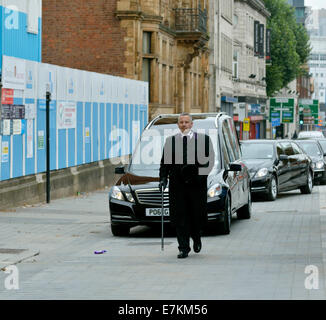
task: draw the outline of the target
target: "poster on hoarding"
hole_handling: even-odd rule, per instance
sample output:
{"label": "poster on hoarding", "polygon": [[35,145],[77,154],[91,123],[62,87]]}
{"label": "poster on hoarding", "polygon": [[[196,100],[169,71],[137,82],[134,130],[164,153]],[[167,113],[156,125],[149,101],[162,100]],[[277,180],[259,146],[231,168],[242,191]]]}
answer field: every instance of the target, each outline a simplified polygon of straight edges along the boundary
{"label": "poster on hoarding", "polygon": [[26,73],[26,61],[21,59],[18,59],[13,57],[3,56],[3,62],[2,83],[2,87],[12,89],[23,90],[25,89]]}
{"label": "poster on hoarding", "polygon": [[27,158],[33,158],[33,147],[34,133],[33,124],[33,120],[27,120],[27,130],[26,128],[27,136]]}
{"label": "poster on hoarding", "polygon": [[51,93],[51,100],[56,100],[57,84],[57,70],[61,68],[53,65],[47,64],[41,63],[43,64],[39,64],[38,83],[38,98],[41,99],[46,99],[46,93],[47,91]]}
{"label": "poster on hoarding", "polygon": [[3,136],[7,136],[11,135],[12,131],[12,121],[9,119],[3,119],[2,122],[1,129],[1,133]]}
{"label": "poster on hoarding", "polygon": [[9,142],[7,141],[2,141],[1,152],[2,150],[2,157],[1,162],[4,163],[8,162],[9,160]]}
{"label": "poster on hoarding", "polygon": [[76,128],[76,102],[59,101],[58,103],[57,110],[57,128],[60,129],[67,129]]}
{"label": "poster on hoarding", "polygon": [[44,149],[45,142],[44,137],[45,137],[44,132],[44,130],[40,130],[39,132],[38,130],[37,142],[37,146],[38,150],[40,150]]}
{"label": "poster on hoarding", "polygon": [[89,127],[85,127],[85,143],[90,143],[90,128]]}
{"label": "poster on hoarding", "polygon": [[2,104],[8,105],[12,105],[14,102],[14,91],[15,90],[11,89],[2,88],[1,103]]}
{"label": "poster on hoarding", "polygon": [[38,67],[38,63],[33,61],[28,61],[27,59],[26,64],[26,80],[25,95],[25,99],[35,99],[37,96],[37,83]]}
{"label": "poster on hoarding", "polygon": [[35,104],[26,104],[25,107],[25,119],[32,120],[30,119],[35,119],[36,117],[36,108]]}
{"label": "poster on hoarding", "polygon": [[22,120],[20,119],[14,119],[13,122],[13,135],[21,135],[22,133]]}

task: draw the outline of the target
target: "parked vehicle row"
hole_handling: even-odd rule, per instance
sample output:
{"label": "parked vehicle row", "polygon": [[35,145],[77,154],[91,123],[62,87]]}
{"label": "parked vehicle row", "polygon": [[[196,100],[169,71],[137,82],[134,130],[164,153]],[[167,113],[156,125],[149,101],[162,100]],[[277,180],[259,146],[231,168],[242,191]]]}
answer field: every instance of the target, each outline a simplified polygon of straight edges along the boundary
{"label": "parked vehicle row", "polygon": [[276,200],[278,192],[288,191],[296,189],[300,189],[302,193],[308,194],[312,192],[314,174],[313,163],[309,156],[304,152],[296,142],[289,140],[247,140],[241,142],[242,158],[249,170],[251,178],[251,192],[263,194],[269,200]]}
{"label": "parked vehicle row", "polygon": [[296,143],[300,145],[300,146],[310,158],[311,158],[313,167],[314,175],[314,183],[325,183],[326,181],[326,164],[324,158],[326,155],[319,141],[317,140],[296,140]]}
{"label": "parked vehicle row", "polygon": [[310,157],[313,161],[314,177],[314,183],[326,183],[326,139],[321,131],[303,131],[300,132],[296,141],[304,150]]}

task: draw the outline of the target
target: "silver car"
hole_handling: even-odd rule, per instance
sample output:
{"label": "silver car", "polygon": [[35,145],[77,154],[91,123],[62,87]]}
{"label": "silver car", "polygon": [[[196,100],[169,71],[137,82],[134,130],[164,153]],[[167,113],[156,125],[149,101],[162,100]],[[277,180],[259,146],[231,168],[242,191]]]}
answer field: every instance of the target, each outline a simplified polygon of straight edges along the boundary
{"label": "silver car", "polygon": [[299,131],[298,139],[307,138],[316,138],[314,139],[323,138],[321,139],[325,138],[322,132],[320,131],[301,131],[300,133]]}

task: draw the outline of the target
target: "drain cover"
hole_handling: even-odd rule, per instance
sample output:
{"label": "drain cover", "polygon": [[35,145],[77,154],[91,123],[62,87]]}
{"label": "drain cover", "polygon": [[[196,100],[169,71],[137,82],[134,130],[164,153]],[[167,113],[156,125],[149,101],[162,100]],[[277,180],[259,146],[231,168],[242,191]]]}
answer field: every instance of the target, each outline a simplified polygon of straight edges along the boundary
{"label": "drain cover", "polygon": [[17,254],[21,253],[25,251],[27,251],[27,249],[12,249],[0,248],[0,254]]}

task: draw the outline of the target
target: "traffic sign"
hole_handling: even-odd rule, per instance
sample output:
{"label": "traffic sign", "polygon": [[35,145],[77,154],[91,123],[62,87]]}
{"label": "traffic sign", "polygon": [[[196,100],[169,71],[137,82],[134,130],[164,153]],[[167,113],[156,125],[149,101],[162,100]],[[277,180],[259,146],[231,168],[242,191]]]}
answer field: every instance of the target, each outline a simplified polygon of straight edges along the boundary
{"label": "traffic sign", "polygon": [[272,119],[277,118],[281,119],[281,123],[293,123],[294,121],[294,99],[292,98],[274,98],[270,99],[270,122],[272,122]]}
{"label": "traffic sign", "polygon": [[303,115],[303,120],[304,124],[318,124],[319,108],[319,102],[318,100],[306,99],[299,99],[299,115]]}
{"label": "traffic sign", "polygon": [[280,126],[281,122],[280,123],[280,118],[273,118],[272,117],[271,122],[272,127]]}

